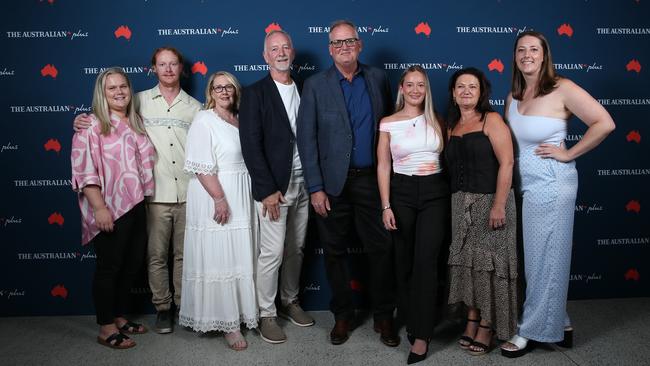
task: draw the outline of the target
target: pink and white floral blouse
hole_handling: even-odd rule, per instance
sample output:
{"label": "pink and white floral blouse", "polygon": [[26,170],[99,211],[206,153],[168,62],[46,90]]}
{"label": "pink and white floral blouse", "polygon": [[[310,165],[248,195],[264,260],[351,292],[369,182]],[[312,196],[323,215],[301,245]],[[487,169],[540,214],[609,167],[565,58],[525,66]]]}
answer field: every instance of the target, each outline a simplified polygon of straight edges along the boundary
{"label": "pink and white floral blouse", "polygon": [[436,151],[440,145],[439,139],[435,133],[434,128],[428,125],[423,114],[414,118],[406,120],[380,123],[379,130],[390,134],[390,148],[393,164],[393,171],[400,174],[412,176],[412,175],[423,176],[440,173],[441,169],[439,158],[439,153]]}
{"label": "pink and white floral blouse", "polygon": [[82,219],[82,244],[86,246],[100,231],[96,226],[93,210],[87,198],[83,193],[82,189],[89,185],[96,185],[100,187],[102,196],[115,221],[139,203],[143,201],[145,196],[151,196],[154,192],[153,169],[155,158],[155,149],[147,136],[138,134],[131,129],[115,115],[111,115],[111,123],[114,127],[109,135],[102,135],[100,124],[95,116],[91,115],[91,127],[74,134],[72,142],[71,156],[72,176],[72,188],[77,192]]}

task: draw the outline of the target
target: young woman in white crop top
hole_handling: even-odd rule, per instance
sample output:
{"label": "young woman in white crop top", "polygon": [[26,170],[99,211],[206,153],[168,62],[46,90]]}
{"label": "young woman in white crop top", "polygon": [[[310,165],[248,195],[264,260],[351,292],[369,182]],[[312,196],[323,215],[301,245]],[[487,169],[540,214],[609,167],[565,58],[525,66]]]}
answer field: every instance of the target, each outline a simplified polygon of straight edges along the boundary
{"label": "young woman in white crop top", "polygon": [[[392,232],[395,248],[398,297],[398,315],[405,323],[409,341],[412,346],[406,363],[410,364],[424,360],[428,350],[428,343],[433,333],[437,288],[438,256],[445,240],[449,218],[449,187],[447,181],[442,177],[439,157],[444,144],[443,127],[435,115],[426,71],[419,66],[413,66],[406,70],[400,80],[396,106],[396,113],[381,120],[378,148],[378,158],[377,176],[383,208],[382,217],[385,228]],[[391,177],[391,160],[393,173]]]}

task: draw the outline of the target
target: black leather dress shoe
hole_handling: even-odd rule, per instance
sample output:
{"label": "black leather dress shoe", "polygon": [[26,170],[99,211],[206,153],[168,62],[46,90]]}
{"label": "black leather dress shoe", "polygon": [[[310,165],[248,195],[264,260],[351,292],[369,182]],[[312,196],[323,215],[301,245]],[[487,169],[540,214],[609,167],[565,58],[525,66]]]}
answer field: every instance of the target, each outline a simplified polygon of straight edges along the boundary
{"label": "black leather dress shoe", "polygon": [[374,328],[375,332],[380,333],[380,339],[382,343],[390,347],[397,347],[400,343],[400,339],[396,332],[394,328],[392,319],[383,319],[381,320],[376,320],[374,323]]}
{"label": "black leather dress shoe", "polygon": [[333,345],[339,345],[344,343],[348,340],[349,336],[350,326],[350,322],[347,320],[336,320],[335,324],[330,334],[330,340]]}

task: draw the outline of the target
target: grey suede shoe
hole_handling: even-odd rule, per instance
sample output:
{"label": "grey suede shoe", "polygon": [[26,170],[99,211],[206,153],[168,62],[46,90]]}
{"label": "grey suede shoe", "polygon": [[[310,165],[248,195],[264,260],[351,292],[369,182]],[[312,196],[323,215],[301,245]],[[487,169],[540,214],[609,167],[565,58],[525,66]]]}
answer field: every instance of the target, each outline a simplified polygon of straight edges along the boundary
{"label": "grey suede shoe", "polygon": [[258,330],[262,339],[267,342],[273,344],[277,344],[285,342],[287,338],[281,327],[278,325],[276,317],[261,317],[259,323]]}
{"label": "grey suede shoe", "polygon": [[314,319],[307,313],[303,310],[297,301],[295,301],[280,309],[279,316],[289,320],[294,324],[298,326],[305,327],[314,325],[315,323]]}
{"label": "grey suede shoe", "polygon": [[158,311],[154,330],[160,334],[165,334],[173,332],[173,323],[172,314],[170,310]]}

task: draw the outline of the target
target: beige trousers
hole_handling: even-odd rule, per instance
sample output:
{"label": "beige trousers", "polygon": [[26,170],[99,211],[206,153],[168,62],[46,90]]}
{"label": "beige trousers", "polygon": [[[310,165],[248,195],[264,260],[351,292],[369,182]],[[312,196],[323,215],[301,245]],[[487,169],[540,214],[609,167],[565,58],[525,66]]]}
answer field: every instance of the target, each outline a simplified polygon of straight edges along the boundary
{"label": "beige trousers", "polygon": [[[148,203],[147,221],[148,233],[147,265],[148,271],[149,285],[152,292],[152,301],[157,311],[169,310],[171,306],[172,296],[177,308],[180,307],[184,237],[185,223],[185,203]],[[170,287],[169,273],[172,270],[173,291]],[[171,263],[169,263],[170,257],[170,247],[172,251]]]}

